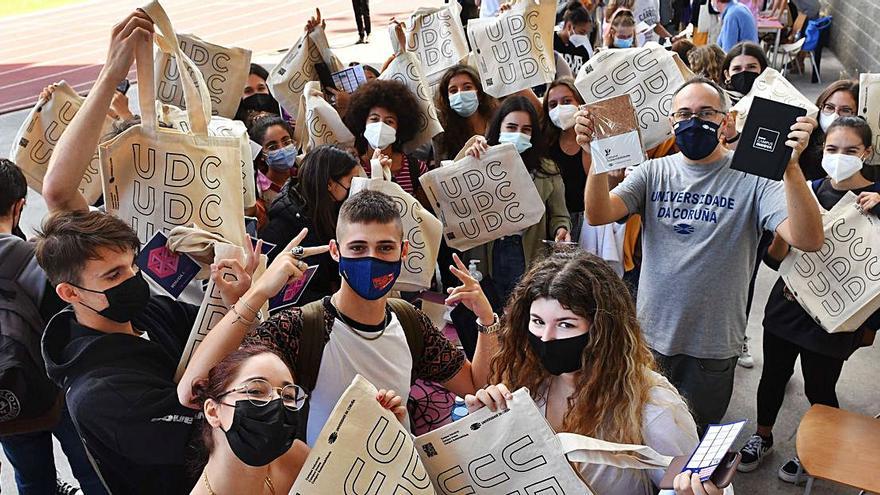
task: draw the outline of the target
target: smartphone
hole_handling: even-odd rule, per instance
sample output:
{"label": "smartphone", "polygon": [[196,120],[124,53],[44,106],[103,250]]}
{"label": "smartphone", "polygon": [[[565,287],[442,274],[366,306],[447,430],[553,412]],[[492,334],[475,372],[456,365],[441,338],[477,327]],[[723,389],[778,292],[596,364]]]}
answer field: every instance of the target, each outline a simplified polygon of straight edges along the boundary
{"label": "smartphone", "polygon": [[[720,489],[726,488],[731,483],[742,455],[738,452],[728,452],[712,474],[709,479]],[[674,478],[684,470],[684,468],[691,457],[690,455],[674,457],[662,479],[659,487],[662,489],[673,489]]]}
{"label": "smartphone", "polygon": [[116,90],[125,95],[130,88],[131,84],[129,80],[125,79],[117,85]]}

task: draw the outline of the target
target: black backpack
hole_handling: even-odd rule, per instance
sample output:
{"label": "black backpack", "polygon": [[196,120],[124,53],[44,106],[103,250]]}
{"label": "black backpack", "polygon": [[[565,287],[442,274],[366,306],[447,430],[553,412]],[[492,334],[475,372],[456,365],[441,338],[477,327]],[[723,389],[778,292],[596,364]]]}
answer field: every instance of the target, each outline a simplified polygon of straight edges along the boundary
{"label": "black backpack", "polygon": [[0,240],[0,302],[0,435],[5,435],[50,429],[56,424],[60,414],[62,399],[60,391],[48,377],[40,350],[40,341],[45,326],[36,302],[23,290],[18,281],[35,254],[33,245],[17,238],[10,236]]}

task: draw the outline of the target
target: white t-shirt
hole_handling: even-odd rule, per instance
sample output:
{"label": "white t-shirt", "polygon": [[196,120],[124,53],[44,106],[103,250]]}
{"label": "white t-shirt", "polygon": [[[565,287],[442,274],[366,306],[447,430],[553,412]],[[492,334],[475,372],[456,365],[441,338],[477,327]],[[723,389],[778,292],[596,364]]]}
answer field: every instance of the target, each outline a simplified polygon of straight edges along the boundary
{"label": "white t-shirt", "polygon": [[646,42],[652,41],[657,42],[659,39],[658,35],[653,31],[653,27],[661,22],[659,0],[635,0],[634,9],[633,13],[637,24],[643,22],[649,26],[653,26],[651,30],[643,34],[638,34],[638,46],[644,46]]}
{"label": "white t-shirt", "polygon": [[[682,398],[667,386],[656,385],[649,390],[649,402],[644,406],[643,419],[643,444],[663,455],[674,456],[690,454],[699,443],[695,422]],[[661,469],[653,470],[623,469],[612,466],[591,464],[578,467],[579,472],[596,494],[652,495],[666,471]],[[653,378],[668,384],[667,379],[652,371]],[[541,411],[545,414],[546,404],[539,404]]]}
{"label": "white t-shirt", "polygon": [[[356,374],[360,374],[379,389],[396,390],[406,405],[409,396],[411,372],[413,365],[412,358],[403,329],[396,315],[392,312],[387,328],[381,336],[375,340],[366,340],[357,334],[372,336],[368,333],[353,329],[338,319],[335,319],[329,341],[325,345],[315,388],[311,395],[307,434],[307,443],[312,446],[330,415],[337,402],[351,383]],[[404,425],[409,428],[408,417]]]}

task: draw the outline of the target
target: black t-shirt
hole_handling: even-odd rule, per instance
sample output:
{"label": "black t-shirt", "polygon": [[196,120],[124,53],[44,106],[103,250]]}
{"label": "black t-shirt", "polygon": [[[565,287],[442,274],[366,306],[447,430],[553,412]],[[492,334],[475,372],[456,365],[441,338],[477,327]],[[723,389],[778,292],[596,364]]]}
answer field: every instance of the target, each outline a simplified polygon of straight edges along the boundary
{"label": "black t-shirt", "polygon": [[565,188],[566,207],[570,213],[583,212],[585,208],[584,203],[584,191],[586,186],[587,176],[583,168],[582,157],[580,149],[575,155],[569,155],[564,152],[557,141],[550,147],[549,154],[550,158],[555,161],[560,171]]}
{"label": "black t-shirt", "polygon": [[563,42],[558,33],[554,33],[554,50],[562,55],[569,66],[573,74],[577,75],[582,65],[586,63],[590,57],[589,52],[585,46],[577,46],[570,43],[567,44]]}
{"label": "black t-shirt", "polygon": [[[830,334],[815,322],[790,293],[780,277],[771,290],[765,310],[763,325],[766,331],[813,352],[843,360],[847,359],[859,348],[865,330],[861,329],[855,332]],[[839,191],[832,188],[830,179],[823,179],[815,194],[823,208],[830,210],[848,191]],[[866,322],[867,327],[876,330],[880,325],[880,311],[873,314]],[[857,195],[862,192],[875,190],[873,185],[867,188],[851,191]],[[877,214],[878,208],[873,208],[872,214]]]}

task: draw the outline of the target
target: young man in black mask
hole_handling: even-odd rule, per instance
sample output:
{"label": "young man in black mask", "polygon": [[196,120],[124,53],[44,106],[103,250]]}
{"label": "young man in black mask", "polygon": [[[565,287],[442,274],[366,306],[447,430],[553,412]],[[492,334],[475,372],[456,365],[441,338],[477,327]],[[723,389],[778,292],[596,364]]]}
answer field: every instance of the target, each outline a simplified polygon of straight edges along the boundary
{"label": "young man in black mask", "polygon": [[[755,265],[758,242],[764,229],[805,251],[817,251],[824,241],[821,216],[797,161],[817,123],[813,118],[801,117],[779,143],[794,149],[782,182],[740,172],[729,168],[733,155],[719,138],[734,122],[723,90],[712,81],[696,77],[674,91],[670,119],[680,153],[646,162],[636,168],[610,193],[606,174],[589,174],[585,194],[586,218],[592,226],[618,221],[630,214],[640,213],[644,223],[643,251],[644,258],[637,303],[638,315],[648,343],[664,373],[688,401],[699,426],[721,421],[732,394],[734,372],[746,329],[746,308],[750,278]],[[595,127],[587,109],[578,112],[576,128],[578,142],[588,154]]]}

